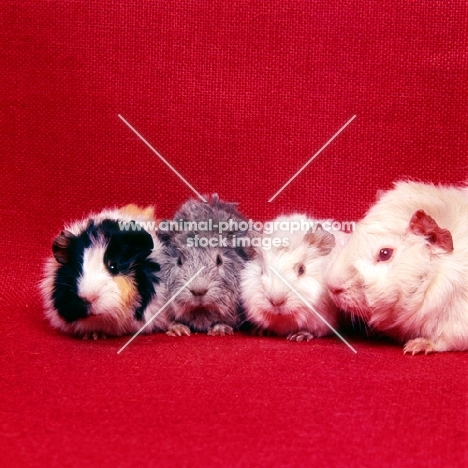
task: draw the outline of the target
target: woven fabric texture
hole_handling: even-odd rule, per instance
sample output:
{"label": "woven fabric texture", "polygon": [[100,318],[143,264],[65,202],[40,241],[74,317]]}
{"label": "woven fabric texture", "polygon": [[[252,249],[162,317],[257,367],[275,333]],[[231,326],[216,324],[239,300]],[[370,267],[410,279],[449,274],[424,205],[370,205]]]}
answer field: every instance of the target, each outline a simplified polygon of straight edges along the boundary
{"label": "woven fabric texture", "polygon": [[[52,240],[65,223],[106,207],[128,204],[155,205],[158,218],[170,217],[182,202],[195,194],[118,116],[122,116],[201,194],[217,193],[226,200],[235,201],[249,219],[264,221],[283,213],[298,212],[340,220],[359,220],[374,201],[377,190],[390,188],[394,180],[405,178],[437,183],[461,183],[468,180],[468,7],[463,1],[324,0],[196,1],[3,1],[0,7],[1,252],[0,287],[2,330],[0,341],[1,379],[0,451],[3,466],[254,466],[467,467],[467,353],[409,357],[395,343],[359,336],[349,337],[358,352],[356,356],[335,337],[297,344],[282,339],[244,336],[172,338],[163,335],[141,336],[120,355],[115,354],[127,338],[85,342],[59,334],[46,323],[37,286]],[[349,125],[272,201],[268,201],[349,121]]]}

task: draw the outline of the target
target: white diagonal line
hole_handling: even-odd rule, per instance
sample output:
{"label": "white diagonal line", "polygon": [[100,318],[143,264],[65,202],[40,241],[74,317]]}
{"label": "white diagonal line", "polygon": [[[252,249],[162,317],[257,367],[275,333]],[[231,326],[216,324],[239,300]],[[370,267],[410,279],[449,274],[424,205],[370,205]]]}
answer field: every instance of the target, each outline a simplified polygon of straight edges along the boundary
{"label": "white diagonal line", "polygon": [[319,314],[311,304],[278,273],[272,266],[267,266],[301,299],[303,303],[317,315],[336,335],[355,353],[357,352],[339,333],[328,321]]}
{"label": "white diagonal line", "polygon": [[177,175],[196,195],[204,202],[208,202],[188,181],[168,162],[149,142],[129,123],[122,115],[118,114],[118,117],[138,136],[157,156]]}
{"label": "white diagonal line", "polygon": [[166,303],[152,318],[135,333],[132,337],[116,354],[119,354],[139,335],[158,315],[184,290],[201,272],[205,267],[204,265],[200,270],[185,283]]}
{"label": "white diagonal line", "polygon": [[288,182],[281,187],[267,202],[272,202],[294,179],[322,152],[357,116],[355,115],[350,119],[324,144],[305,164],[290,178]]}

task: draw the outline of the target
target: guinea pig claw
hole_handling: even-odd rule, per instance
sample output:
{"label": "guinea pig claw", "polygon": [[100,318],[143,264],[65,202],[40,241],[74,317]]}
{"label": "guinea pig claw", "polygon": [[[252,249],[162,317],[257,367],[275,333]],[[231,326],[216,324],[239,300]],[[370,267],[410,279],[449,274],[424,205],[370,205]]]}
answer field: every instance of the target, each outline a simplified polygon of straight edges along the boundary
{"label": "guinea pig claw", "polygon": [[306,340],[307,342],[311,341],[314,337],[311,333],[304,331],[300,331],[296,333],[292,333],[287,336],[288,341],[295,341],[300,342]]}
{"label": "guinea pig claw", "polygon": [[425,356],[434,351],[434,347],[433,343],[429,340],[425,338],[417,338],[407,342],[404,347],[403,352],[405,354],[409,354],[413,355],[424,352]]}
{"label": "guinea pig claw", "polygon": [[232,335],[233,333],[233,328],[228,325],[224,324],[217,324],[213,326],[208,330],[207,335],[214,336],[219,336]]}
{"label": "guinea pig claw", "polygon": [[97,340],[101,338],[104,339],[106,339],[107,338],[105,334],[97,332],[94,332],[90,333],[85,333],[82,338],[83,340],[87,340],[92,338],[93,340]]}
{"label": "guinea pig claw", "polygon": [[165,333],[169,336],[177,337],[186,336],[190,336],[191,334],[189,327],[180,323],[175,322],[171,324],[170,325],[168,331]]}

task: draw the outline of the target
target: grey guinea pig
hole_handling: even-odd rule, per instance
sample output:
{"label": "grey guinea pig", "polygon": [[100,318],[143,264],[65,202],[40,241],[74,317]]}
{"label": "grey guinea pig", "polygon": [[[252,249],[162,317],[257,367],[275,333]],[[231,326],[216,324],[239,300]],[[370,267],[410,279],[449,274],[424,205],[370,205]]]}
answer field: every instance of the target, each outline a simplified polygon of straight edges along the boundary
{"label": "grey guinea pig", "polygon": [[[171,308],[172,323],[169,325],[168,336],[189,336],[192,332],[206,332],[210,335],[221,335],[232,334],[234,329],[238,327],[243,320],[240,296],[240,273],[249,257],[249,245],[244,245],[240,239],[248,240],[249,232],[246,219],[237,209],[237,205],[220,200],[216,193],[210,198],[206,196],[207,202],[191,199],[184,203],[175,215],[172,228],[167,227],[161,238],[170,247],[174,261],[168,273],[167,284],[170,296],[177,294],[173,301]],[[188,286],[184,286],[198,273]],[[159,232],[163,233],[163,223]]]}
{"label": "grey guinea pig", "polygon": [[[53,327],[63,332],[87,338],[91,336],[95,339],[109,335],[117,336],[136,332],[147,323],[167,302],[167,291],[163,279],[168,257],[165,253],[165,248],[157,236],[153,207],[142,209],[134,205],[128,205],[120,209],[108,209],[68,225],[55,239],[52,246],[53,254],[46,262],[43,279],[40,286],[45,307],[45,315]],[[163,310],[143,331],[148,332],[168,330],[167,311]],[[149,230],[142,229],[143,222]]]}

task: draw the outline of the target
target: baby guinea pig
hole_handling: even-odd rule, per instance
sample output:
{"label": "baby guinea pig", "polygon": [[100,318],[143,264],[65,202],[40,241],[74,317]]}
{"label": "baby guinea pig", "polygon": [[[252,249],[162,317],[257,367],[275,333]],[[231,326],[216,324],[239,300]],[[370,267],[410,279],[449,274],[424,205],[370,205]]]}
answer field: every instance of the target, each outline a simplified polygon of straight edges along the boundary
{"label": "baby guinea pig", "polygon": [[221,201],[215,193],[211,198],[205,196],[207,203],[192,199],[183,204],[174,217],[174,221],[178,226],[177,230],[170,229],[163,233],[162,238],[170,247],[173,257],[173,263],[168,273],[167,284],[171,297],[177,294],[171,308],[172,322],[167,333],[172,336],[189,336],[192,332],[206,332],[210,335],[221,335],[232,334],[242,321],[242,312],[239,292],[240,286],[240,273],[248,259],[248,249],[237,242],[248,234],[246,227],[247,221],[237,209],[236,204]]}
{"label": "baby guinea pig", "polygon": [[392,190],[385,192],[359,223],[346,245],[339,253],[327,272],[327,282],[330,293],[339,307],[365,319],[371,327],[405,343],[404,353],[468,350],[468,189],[464,188],[401,181],[396,183]]}
{"label": "baby guinea pig", "polygon": [[[288,216],[282,216],[267,224],[274,228],[261,237],[262,247],[256,247],[254,257],[242,272],[241,293],[247,320],[263,331],[286,337],[293,341],[308,340],[333,333],[329,325],[335,328],[338,316],[338,309],[329,296],[324,279],[324,272],[337,242],[340,246],[344,242],[347,235],[342,232],[336,232],[337,240],[331,232],[324,230],[318,221],[310,219],[305,215],[295,214]],[[304,300],[314,308],[315,312],[306,304]]]}
{"label": "baby guinea pig", "polygon": [[[115,336],[137,332],[163,307],[167,299],[167,291],[162,277],[167,266],[167,255],[155,232],[154,211],[152,207],[141,209],[134,205],[128,205],[120,209],[105,210],[69,225],[54,240],[52,246],[53,255],[46,262],[41,288],[45,309],[45,314],[52,326],[66,333],[94,339],[108,335]],[[162,311],[143,331],[167,330],[166,311]],[[138,223],[148,223],[149,231],[142,229]]]}

